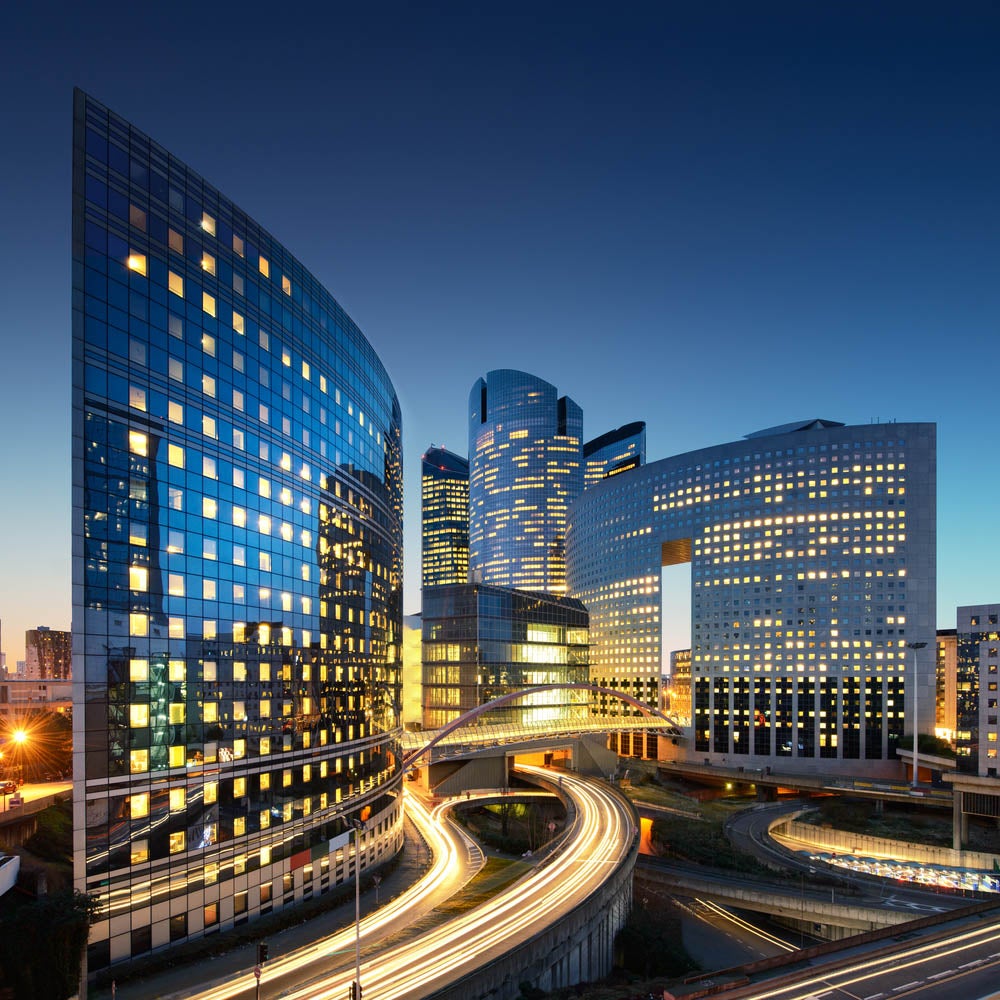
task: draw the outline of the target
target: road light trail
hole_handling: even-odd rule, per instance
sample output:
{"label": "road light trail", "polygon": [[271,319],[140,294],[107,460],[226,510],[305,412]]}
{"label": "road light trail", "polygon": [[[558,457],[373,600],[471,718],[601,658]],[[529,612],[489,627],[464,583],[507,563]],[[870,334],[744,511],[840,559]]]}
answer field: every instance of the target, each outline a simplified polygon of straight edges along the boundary
{"label": "road light trail", "polygon": [[[470,838],[456,826],[433,819],[427,807],[418,796],[406,791],[406,812],[427,843],[433,859],[432,865],[427,874],[407,890],[360,921],[362,947],[410,923],[459,889],[482,867],[483,859],[480,852],[477,865],[475,852],[469,850]],[[262,989],[267,996],[274,984],[290,976],[299,975],[341,954],[354,954],[355,928],[353,922],[349,926],[289,954],[273,958],[267,963]],[[236,977],[221,981],[196,994],[185,989],[160,1000],[221,1000],[254,994],[256,983],[251,970],[247,970]],[[344,997],[352,975],[344,980]]]}
{"label": "road light trail", "polygon": [[[488,963],[551,925],[588,897],[629,855],[636,833],[629,805],[605,786],[567,774],[563,776],[562,790],[573,800],[576,813],[562,849],[488,902],[378,956],[362,965],[363,1000],[416,1000]],[[346,995],[353,975],[347,969],[283,994],[285,1000],[342,1000]],[[524,767],[525,771],[541,775],[551,774],[543,769]]]}

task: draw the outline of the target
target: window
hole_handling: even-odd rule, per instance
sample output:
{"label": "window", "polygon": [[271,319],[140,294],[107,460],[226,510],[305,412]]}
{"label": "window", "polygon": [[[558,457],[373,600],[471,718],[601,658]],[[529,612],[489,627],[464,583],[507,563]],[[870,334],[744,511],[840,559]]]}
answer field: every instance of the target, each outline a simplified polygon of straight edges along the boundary
{"label": "window", "polygon": [[[130,863],[133,865],[148,861],[149,855],[148,840],[144,838],[132,841],[130,853]],[[149,768],[144,768],[140,770],[146,770]]]}
{"label": "window", "polygon": [[202,340],[202,350],[208,355],[212,357],[216,357],[216,342],[214,337],[207,333],[203,333]]}
{"label": "window", "polygon": [[129,406],[144,412],[146,411],[146,393],[144,389],[134,386],[129,386]]}
{"label": "window", "polygon": [[143,276],[147,276],[147,260],[146,255],[132,251],[127,260],[127,265],[129,269]]}
{"label": "window", "polygon": [[148,816],[149,810],[149,793],[137,793],[129,796],[129,811],[131,819],[142,818]]}
{"label": "window", "polygon": [[202,513],[204,518],[211,519],[217,519],[218,503],[216,499],[209,497],[203,497],[203,509]]}
{"label": "window", "polygon": [[178,253],[183,253],[184,249],[184,239],[182,235],[173,229],[169,229],[168,234],[168,244],[170,249]]}
{"label": "window", "polygon": [[168,594],[171,596],[183,597],[185,592],[184,583],[184,576],[181,574],[168,574]]}
{"label": "window", "polygon": [[214,398],[216,394],[216,380],[211,376],[203,373],[202,380],[202,390],[205,395]]}
{"label": "window", "polygon": [[218,556],[218,543],[216,539],[210,538],[203,538],[203,558],[209,560],[217,560]]}
{"label": "window", "polygon": [[142,659],[132,659],[130,662],[130,681],[136,683],[148,680],[148,660]]}
{"label": "window", "polygon": [[168,420],[173,423],[179,424],[183,424],[183,408],[182,404],[172,401],[168,401]]}
{"label": "window", "polygon": [[232,327],[234,331],[240,335],[245,335],[245,321],[243,316],[234,310],[232,320]]}
{"label": "window", "polygon": [[148,568],[140,566],[130,566],[129,571],[130,589],[134,591],[148,591]]}
{"label": "window", "polygon": [[141,613],[130,613],[129,618],[129,627],[131,636],[146,636],[148,633],[148,615]]}
{"label": "window", "polygon": [[243,257],[244,255],[244,242],[242,238],[234,234],[232,240],[232,249],[238,256]]}
{"label": "window", "polygon": [[186,795],[184,787],[174,787],[169,790],[169,811],[174,812],[183,811],[186,806]]}
{"label": "window", "polygon": [[[214,439],[218,438],[215,419],[208,415],[203,415],[202,422],[202,431],[204,435]],[[215,459],[205,456],[203,458],[203,474],[212,478],[218,478],[215,470],[216,464]]]}
{"label": "window", "polygon": [[215,580],[207,579],[202,580],[203,599],[208,600],[216,600],[217,596],[217,583]]}
{"label": "window", "polygon": [[170,292],[182,298],[184,294],[184,282],[182,277],[171,270],[168,274],[168,288]]}
{"label": "window", "polygon": [[216,302],[214,297],[208,293],[203,291],[202,302],[202,307],[204,312],[213,317],[216,317]]}
{"label": "window", "polygon": [[184,450],[181,446],[173,444],[168,444],[168,462],[170,466],[184,469]]}
{"label": "window", "polygon": [[[169,852],[172,854],[184,852],[186,844],[186,835],[185,831],[176,831],[169,834]],[[206,906],[206,911],[211,907]],[[212,904],[213,907],[218,904]]]}
{"label": "window", "polygon": [[264,277],[269,277],[269,261],[260,255],[258,265],[259,271]]}
{"label": "window", "polygon": [[290,296],[292,292],[290,279],[286,276],[282,274],[282,289],[285,294]]}
{"label": "window", "polygon": [[134,774],[147,772],[149,769],[149,751],[145,749],[130,750],[130,773]]}
{"label": "window", "polygon": [[208,234],[214,236],[216,232],[216,223],[214,217],[204,212],[202,213],[201,226],[202,230]]}
{"label": "window", "polygon": [[144,232],[147,230],[147,219],[146,212],[137,206],[130,204],[129,215],[130,225]]}
{"label": "window", "polygon": [[216,274],[216,261],[215,257],[207,253],[203,253],[201,263],[202,269],[209,274],[214,275]]}

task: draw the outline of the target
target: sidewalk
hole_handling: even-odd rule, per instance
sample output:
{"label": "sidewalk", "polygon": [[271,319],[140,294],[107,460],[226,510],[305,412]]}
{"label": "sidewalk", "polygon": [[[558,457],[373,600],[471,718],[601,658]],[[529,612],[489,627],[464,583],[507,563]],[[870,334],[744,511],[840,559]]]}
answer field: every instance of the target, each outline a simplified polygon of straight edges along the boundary
{"label": "sidewalk", "polygon": [[[194,994],[213,982],[251,970],[256,963],[256,944],[242,944],[219,956],[192,959],[189,963],[117,985],[115,1000],[146,1000],[150,997],[184,996]],[[267,934],[270,959],[290,953],[354,923],[355,915],[354,899],[349,900],[315,917],[278,932]],[[421,878],[431,864],[430,851],[408,817],[405,821],[405,845],[402,858],[394,870],[383,878],[378,890],[379,904],[383,905],[400,894]],[[375,909],[375,888],[361,894],[361,918]],[[111,989],[91,987],[87,993],[87,1000],[111,1000]],[[291,907],[282,912],[295,913]]]}

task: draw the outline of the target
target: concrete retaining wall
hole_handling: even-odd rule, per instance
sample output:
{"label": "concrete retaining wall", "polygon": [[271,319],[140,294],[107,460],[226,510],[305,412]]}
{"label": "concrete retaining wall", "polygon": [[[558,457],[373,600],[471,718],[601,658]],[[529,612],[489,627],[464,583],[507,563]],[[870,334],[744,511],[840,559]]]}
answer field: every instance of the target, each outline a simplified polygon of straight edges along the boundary
{"label": "concrete retaining wall", "polygon": [[828,852],[886,859],[994,871],[994,864],[1000,864],[1000,855],[938,847],[925,846],[902,841],[861,835],[826,827],[822,827],[786,819],[778,819],[769,829],[771,836],[789,848],[796,850],[806,848]]}

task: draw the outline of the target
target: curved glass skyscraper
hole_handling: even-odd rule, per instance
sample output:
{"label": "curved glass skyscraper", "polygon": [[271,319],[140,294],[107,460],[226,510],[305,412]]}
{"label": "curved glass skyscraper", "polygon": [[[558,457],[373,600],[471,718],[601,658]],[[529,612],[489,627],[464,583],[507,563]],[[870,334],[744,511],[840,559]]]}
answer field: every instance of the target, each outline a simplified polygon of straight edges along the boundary
{"label": "curved glass skyscraper", "polygon": [[569,397],[558,397],[555,386],[521,371],[497,370],[476,381],[470,393],[469,418],[470,514],[469,545],[470,573],[476,582],[553,594],[566,593],[564,540],[568,507],[583,489],[582,410]]}
{"label": "curved glass skyscraper", "polygon": [[928,652],[914,664],[910,643],[932,643],[935,636],[936,536],[936,437],[934,424],[911,423],[853,426],[810,419],[748,435],[745,439],[658,461],[600,482],[583,493],[571,510],[567,549],[569,590],[590,610],[590,678],[603,686],[616,686],[654,704],[661,665],[660,577],[663,565],[691,564],[691,669],[693,732],[678,752],[696,758],[815,772],[899,773],[893,750],[905,732],[912,732],[913,671],[917,671],[922,732],[933,731],[934,655]]}
{"label": "curved glass skyscraper", "polygon": [[239,923],[331,888],[354,874],[351,820],[363,820],[362,868],[392,855],[402,842],[398,737],[401,622],[401,417],[392,384],[369,342],[326,290],[283,246],[212,186],[131,125],[78,91],[74,111],[73,209],[73,537],[75,867],[77,887],[95,896],[101,908],[91,933],[91,969]]}

